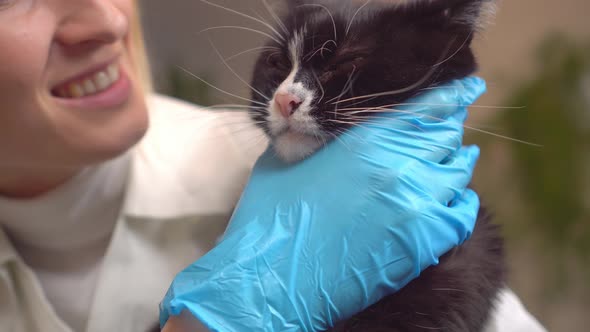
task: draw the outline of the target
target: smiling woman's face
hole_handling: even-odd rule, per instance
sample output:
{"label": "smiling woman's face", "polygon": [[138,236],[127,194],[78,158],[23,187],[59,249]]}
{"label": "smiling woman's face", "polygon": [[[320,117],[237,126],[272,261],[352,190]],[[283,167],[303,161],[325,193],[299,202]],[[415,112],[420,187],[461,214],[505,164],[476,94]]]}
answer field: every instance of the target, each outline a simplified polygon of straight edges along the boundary
{"label": "smiling woman's face", "polygon": [[147,113],[136,69],[131,56],[130,41],[130,26],[135,14],[133,0],[0,0],[0,172],[18,169],[54,169],[78,168],[114,157],[124,152],[142,137],[147,127]]}

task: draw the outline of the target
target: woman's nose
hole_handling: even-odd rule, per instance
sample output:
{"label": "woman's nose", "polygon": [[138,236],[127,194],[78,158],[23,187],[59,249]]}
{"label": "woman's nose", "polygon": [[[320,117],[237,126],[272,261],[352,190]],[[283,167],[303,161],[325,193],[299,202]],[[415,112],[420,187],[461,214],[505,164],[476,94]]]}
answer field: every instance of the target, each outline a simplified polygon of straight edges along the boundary
{"label": "woman's nose", "polygon": [[127,35],[129,27],[128,17],[110,1],[100,0],[77,0],[73,1],[62,1],[63,5],[60,11],[64,15],[60,15],[60,21],[56,35],[57,42],[64,46],[71,48],[91,46],[96,45],[113,43],[124,38]]}

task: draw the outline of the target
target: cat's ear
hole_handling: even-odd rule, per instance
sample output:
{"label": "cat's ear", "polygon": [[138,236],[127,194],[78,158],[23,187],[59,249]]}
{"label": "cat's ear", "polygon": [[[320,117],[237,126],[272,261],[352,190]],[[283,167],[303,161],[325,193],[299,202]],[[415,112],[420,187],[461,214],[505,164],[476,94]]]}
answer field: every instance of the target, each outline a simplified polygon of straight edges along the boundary
{"label": "cat's ear", "polygon": [[291,9],[294,8],[298,7],[308,2],[304,0],[286,0],[287,7]]}
{"label": "cat's ear", "polygon": [[486,26],[495,16],[497,0],[397,0],[401,3],[409,8],[426,11],[436,15],[442,15],[449,24],[461,26],[471,30],[480,30]]}
{"label": "cat's ear", "polygon": [[495,16],[496,10],[497,0],[427,0],[433,3],[440,2],[444,5],[443,13],[449,20],[453,24],[463,25],[475,30],[481,30],[491,22]]}
{"label": "cat's ear", "polygon": [[350,0],[286,0],[287,6],[290,8],[300,7],[303,5],[330,5],[336,3],[340,1],[352,1]]}

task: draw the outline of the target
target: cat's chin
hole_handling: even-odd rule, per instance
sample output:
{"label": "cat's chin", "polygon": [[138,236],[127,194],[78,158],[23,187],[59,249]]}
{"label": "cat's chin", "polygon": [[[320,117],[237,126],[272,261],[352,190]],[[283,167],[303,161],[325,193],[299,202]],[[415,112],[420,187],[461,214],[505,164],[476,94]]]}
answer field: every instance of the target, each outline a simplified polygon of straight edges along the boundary
{"label": "cat's chin", "polygon": [[292,163],[300,161],[308,157],[324,145],[324,141],[316,137],[309,135],[301,134],[293,132],[287,132],[275,138],[272,141],[273,148],[279,158],[288,163]]}

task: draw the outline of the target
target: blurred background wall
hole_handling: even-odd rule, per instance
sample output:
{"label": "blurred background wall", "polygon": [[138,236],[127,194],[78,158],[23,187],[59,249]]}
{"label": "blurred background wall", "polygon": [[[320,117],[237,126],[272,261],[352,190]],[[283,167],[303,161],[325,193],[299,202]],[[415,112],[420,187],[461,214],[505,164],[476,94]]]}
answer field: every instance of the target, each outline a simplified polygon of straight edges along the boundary
{"label": "blurred background wall", "polygon": [[[484,130],[541,145],[537,147],[466,129],[467,141],[482,146],[482,154],[474,182],[479,193],[504,228],[510,262],[510,285],[519,295],[533,314],[552,331],[584,331],[590,323],[590,0],[503,0],[495,22],[479,37],[475,45],[481,68],[479,74],[488,81],[488,93],[476,104],[512,108],[472,108],[469,125]],[[248,96],[248,89],[222,64],[209,39],[226,58],[262,44],[264,36],[247,30],[225,29],[202,30],[222,26],[240,26],[261,29],[260,25],[196,0],[141,0],[146,34],[157,90],[204,105],[228,102],[224,96],[179,70],[176,66],[181,66],[221,88],[239,95]],[[260,0],[216,0],[219,4],[252,15],[265,14]],[[229,63],[245,80],[250,77],[255,52],[249,52],[232,59]]]}

